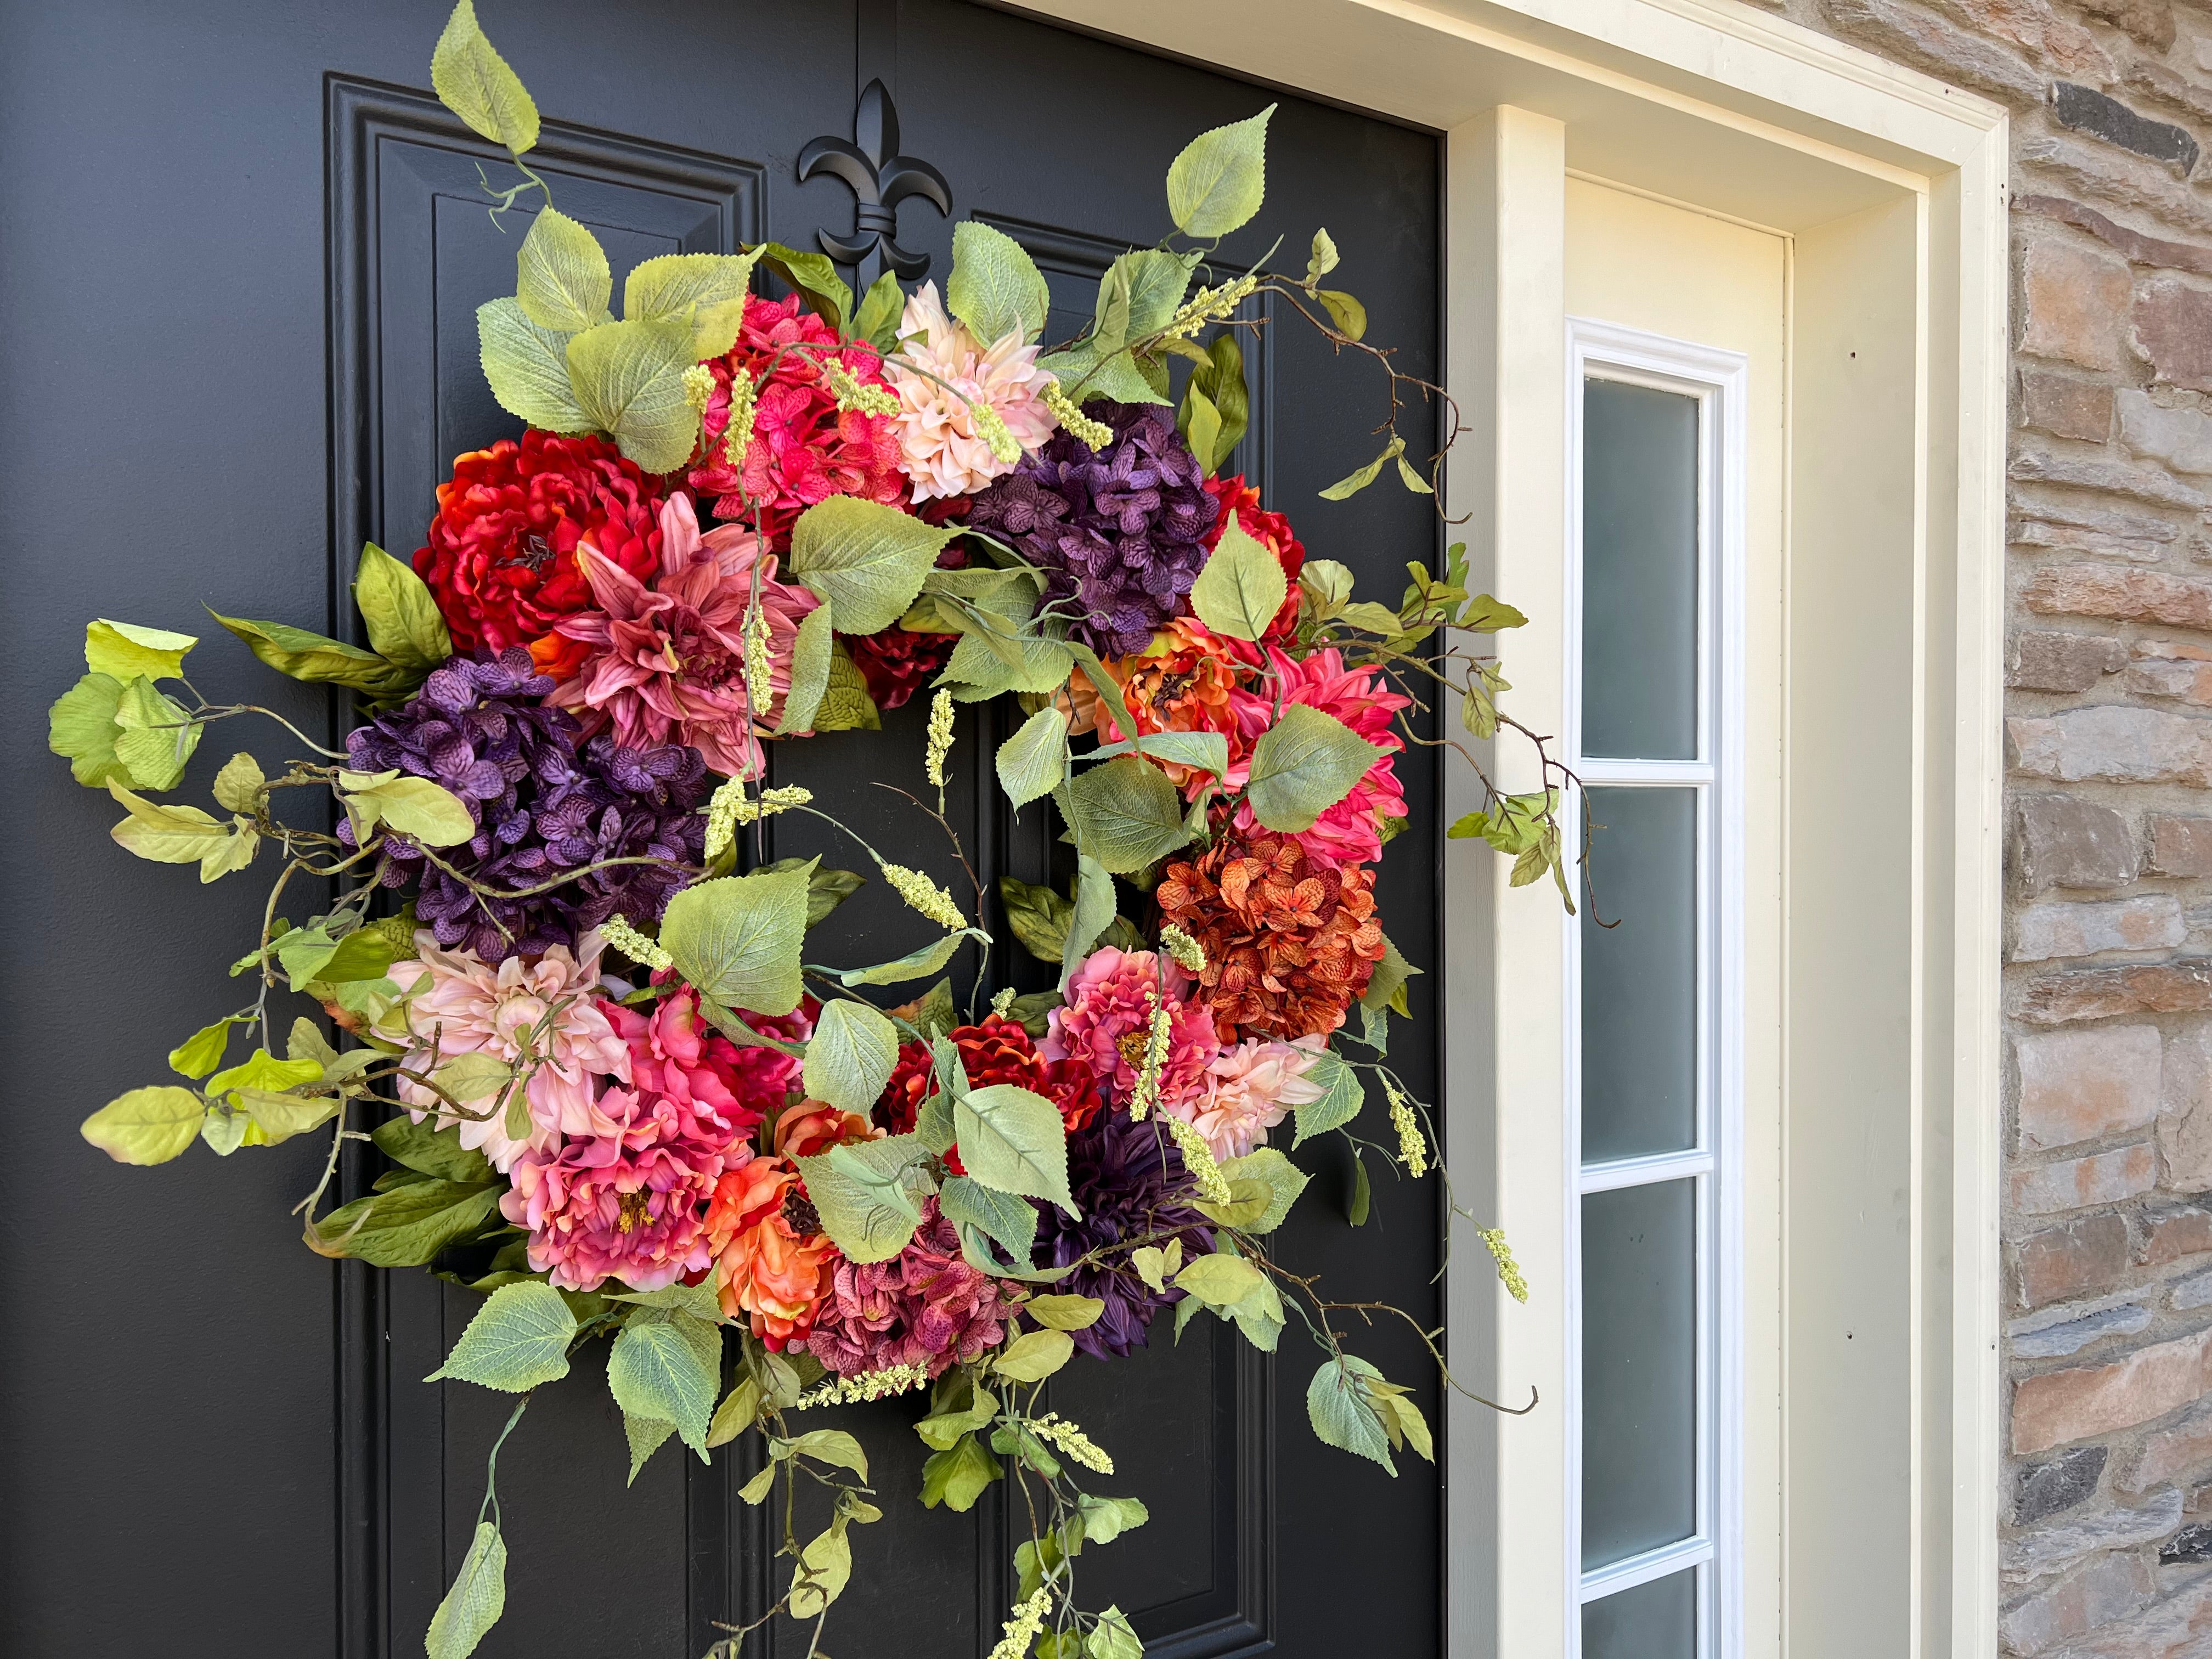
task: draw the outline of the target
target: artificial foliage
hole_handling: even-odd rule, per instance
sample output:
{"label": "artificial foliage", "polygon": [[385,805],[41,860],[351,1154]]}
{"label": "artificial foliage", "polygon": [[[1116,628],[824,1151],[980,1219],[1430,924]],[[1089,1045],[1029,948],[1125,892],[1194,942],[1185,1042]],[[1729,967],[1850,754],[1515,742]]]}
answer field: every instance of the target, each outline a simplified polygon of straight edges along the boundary
{"label": "artificial foliage", "polygon": [[[52,706],[52,748],[125,810],[116,842],[213,882],[276,867],[258,935],[228,967],[252,994],[169,1054],[172,1073],[94,1112],[86,1139],[134,1165],[320,1137],[320,1178],[301,1207],[312,1250],[469,1283],[485,1298],[435,1377],[517,1395],[514,1417],[598,1343],[637,1469],[672,1439],[692,1455],[759,1434],[765,1467],[741,1495],[778,1512],[788,1586],[769,1615],[808,1625],[814,1652],[854,1571],[851,1529],[880,1518],[864,1448],[834,1422],[838,1404],[908,1395],[927,1458],[921,1501],[965,1510],[995,1481],[1021,1488],[1018,1597],[991,1659],[1133,1659],[1142,1646],[1121,1611],[1082,1605],[1073,1565],[1176,1494],[1111,1495],[1113,1451],[1036,1402],[1063,1364],[1110,1363],[1206,1314],[1271,1355],[1291,1335],[1315,1433],[1379,1465],[1432,1447],[1410,1394],[1346,1347],[1346,1310],[1269,1249],[1308,1178],[1285,1146],[1341,1135],[1359,1175],[1348,1220],[1364,1220],[1367,1159],[1418,1180],[1433,1170],[1435,1125],[1389,1062],[1411,974],[1379,921],[1377,874],[1407,810],[1397,774],[1420,708],[1448,699],[1477,746],[1512,726],[1481,636],[1522,622],[1512,609],[1416,562],[1396,605],[1355,598],[1346,568],[1311,556],[1279,504],[1221,471],[1248,419],[1243,362],[1262,292],[1388,383],[1379,452],[1322,495],[1338,501],[1384,476],[1431,499],[1457,424],[1442,392],[1396,370],[1352,295],[1322,285],[1340,256],[1317,230],[1304,276],[1215,268],[1215,244],[1263,208],[1267,110],[1195,137],[1168,174],[1169,236],[1109,266],[1090,326],[1049,343],[1046,277],[1006,234],[962,223],[945,289],[882,279],[857,301],[825,258],[776,246],[647,259],[615,288],[605,253],[530,167],[537,107],[460,0],[433,54],[433,84],[460,119],[509,149],[523,182],[495,193],[495,221],[535,192],[513,294],[480,308],[481,362],[495,397],[528,429],[457,459],[411,563],[365,548],[354,588],[364,644],[246,617],[216,619],[270,669],[352,694],[356,723],[336,752],[285,725],[277,763],[239,750],[212,779],[213,811],[168,794],[214,722],[269,710],[204,702],[184,675],[195,636],[105,619],[88,627],[85,676]],[[916,827],[968,863],[943,810],[958,703],[1017,699],[1020,724],[985,764],[1016,808],[1064,825],[1073,882],[952,894],[770,777],[772,745],[859,728],[926,692],[932,708]],[[503,1605],[507,1550],[490,1480],[465,1559],[425,1638],[431,1659],[468,1655]],[[1566,775],[1526,732],[1540,782],[1455,824],[1571,894],[1554,811]],[[890,962],[820,964],[809,931],[871,878],[937,927],[935,941]],[[805,814],[844,833],[860,869],[763,859],[761,824]],[[991,995],[993,952],[1020,948],[1053,965],[1055,991]],[[381,1175],[334,1204],[344,1149],[358,1142]],[[1446,438],[1424,468],[1398,423],[1420,409]],[[827,1529],[799,1535],[800,1487],[828,1488]],[[1527,1294],[1500,1235],[1483,1233],[1504,1284]],[[968,944],[978,965],[957,988],[944,970]]]}

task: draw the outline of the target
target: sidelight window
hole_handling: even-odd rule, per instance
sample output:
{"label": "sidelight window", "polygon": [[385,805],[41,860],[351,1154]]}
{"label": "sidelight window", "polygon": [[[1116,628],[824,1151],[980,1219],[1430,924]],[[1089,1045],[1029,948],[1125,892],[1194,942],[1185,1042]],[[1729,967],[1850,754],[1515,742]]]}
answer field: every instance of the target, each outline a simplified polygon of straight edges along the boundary
{"label": "sidelight window", "polygon": [[1740,1182],[1738,798],[1741,744],[1738,687],[1743,358],[1595,323],[1571,322],[1568,746],[1583,789],[1571,808],[1586,824],[1593,889],[1569,939],[1570,1498],[1570,1629],[1583,1659],[1729,1659],[1737,1651]]}

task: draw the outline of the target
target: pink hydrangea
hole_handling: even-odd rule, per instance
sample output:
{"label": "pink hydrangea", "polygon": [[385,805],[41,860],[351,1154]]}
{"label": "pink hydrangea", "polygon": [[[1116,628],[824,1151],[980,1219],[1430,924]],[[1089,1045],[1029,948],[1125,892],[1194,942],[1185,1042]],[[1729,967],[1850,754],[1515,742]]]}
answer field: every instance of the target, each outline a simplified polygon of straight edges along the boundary
{"label": "pink hydrangea", "polygon": [[[545,700],[577,714],[582,737],[611,726],[618,744],[640,750],[675,742],[700,749],[711,769],[727,776],[757,776],[763,761],[754,733],[778,719],[787,690],[798,625],[820,602],[809,590],[775,580],[776,562],[750,531],[727,525],[702,536],[690,500],[679,493],[661,508],[662,549],[659,567],[649,586],[586,544],[577,550],[596,607],[562,618],[555,631],[578,647],[576,666]],[[756,580],[769,629],[769,696],[765,708],[751,708],[744,679],[746,616]]]}
{"label": "pink hydrangea", "polygon": [[[737,1135],[746,1136],[783,1107],[802,1066],[799,1059],[767,1047],[738,1046],[699,1020],[696,992],[687,987],[664,999],[650,1014],[610,1002],[602,1005],[605,1017],[627,1045],[631,1079],[638,1090],[667,1095],[721,1123]],[[811,1022],[795,1015],[778,1032],[800,1041],[811,1034]]]}
{"label": "pink hydrangea", "polygon": [[1244,1157],[1266,1141],[1267,1132],[1281,1122],[1291,1109],[1319,1100],[1325,1091],[1308,1076],[1325,1049],[1325,1038],[1312,1035],[1287,1042],[1252,1038],[1223,1050],[1208,1068],[1202,1087],[1180,1101],[1163,1101],[1163,1110],[1194,1124],[1218,1160]]}
{"label": "pink hydrangea", "polygon": [[705,1219],[719,1176],[749,1162],[752,1151],[718,1115],[682,1097],[641,1089],[610,1087],[596,1103],[606,1132],[568,1139],[556,1150],[528,1152],[515,1162],[500,1209],[508,1220],[526,1230],[528,1264],[559,1288],[591,1291],[613,1278],[638,1291],[653,1291],[708,1271],[714,1259]]}
{"label": "pink hydrangea", "polygon": [[926,1201],[921,1224],[906,1249],[888,1261],[864,1265],[838,1259],[831,1291],[817,1309],[807,1346],[827,1369],[848,1376],[905,1364],[922,1364],[933,1377],[953,1364],[974,1360],[1001,1340],[1006,1310],[1000,1301],[1000,1282],[970,1266],[962,1255],[957,1230],[933,1198]]}
{"label": "pink hydrangea", "polygon": [[[1346,669],[1337,648],[1323,648],[1299,661],[1271,646],[1267,674],[1233,688],[1229,695],[1237,726],[1225,787],[1235,793],[1249,782],[1251,747],[1273,720],[1277,694],[1285,704],[1305,704],[1332,715],[1360,736],[1386,750],[1345,798],[1324,811],[1312,826],[1293,836],[1308,856],[1338,869],[1374,861],[1382,853],[1382,819],[1407,816],[1404,793],[1395,775],[1394,756],[1405,744],[1391,728],[1394,715],[1410,704],[1411,698],[1386,690],[1376,671]],[[1262,831],[1249,804],[1240,805],[1234,827],[1249,836]]]}
{"label": "pink hydrangea", "polygon": [[976,406],[995,411],[1017,445],[1035,451],[1053,432],[1057,420],[1042,399],[1055,377],[1036,366],[1040,347],[1025,343],[1018,325],[987,346],[963,324],[948,316],[933,281],[908,297],[899,327],[900,355],[885,362],[883,371],[900,401],[897,424],[902,469],[911,482],[915,502],[970,495],[1014,468],[1019,457],[1000,459],[975,427]]}
{"label": "pink hydrangea", "polygon": [[1069,983],[1063,1006],[1052,1012],[1038,1051],[1051,1060],[1082,1058],[1119,1103],[1126,1103],[1142,1072],[1150,1034],[1151,993],[1170,1016],[1169,1046],[1159,1081],[1162,1100],[1182,1100],[1202,1088],[1208,1067],[1220,1051],[1213,1021],[1203,1002],[1186,999],[1190,979],[1171,959],[1151,951],[1124,952],[1110,945],[1094,951],[1078,969]]}
{"label": "pink hydrangea", "polygon": [[[388,975],[410,997],[406,1005],[411,1044],[400,1062],[406,1069],[425,1073],[464,1054],[481,1054],[530,1070],[524,1090],[530,1132],[520,1139],[507,1134],[504,1109],[479,1119],[459,1116],[432,1090],[400,1077],[396,1091],[418,1122],[433,1115],[440,1129],[458,1124],[461,1145],[481,1152],[503,1173],[526,1149],[550,1150],[564,1136],[600,1133],[608,1126],[594,1113],[594,1095],[604,1078],[629,1079],[629,1052],[596,1001],[601,945],[597,933],[585,934],[577,955],[555,945],[527,964],[519,954],[489,965],[471,950],[441,951],[428,929],[416,933],[417,958],[393,963]],[[494,1105],[495,1098],[468,1103],[472,1111]]]}

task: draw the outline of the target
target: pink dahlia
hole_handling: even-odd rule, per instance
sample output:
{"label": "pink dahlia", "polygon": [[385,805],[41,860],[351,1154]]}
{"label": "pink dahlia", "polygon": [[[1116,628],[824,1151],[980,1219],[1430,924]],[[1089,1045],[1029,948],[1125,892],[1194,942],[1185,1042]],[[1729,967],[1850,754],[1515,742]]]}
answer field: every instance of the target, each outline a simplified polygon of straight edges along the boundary
{"label": "pink dahlia", "polygon": [[636,1291],[652,1291],[707,1272],[714,1259],[706,1219],[720,1176],[750,1161],[752,1152],[726,1119],[693,1100],[645,1089],[609,1088],[596,1103],[606,1130],[567,1139],[556,1150],[531,1151],[517,1160],[510,1173],[514,1187],[500,1200],[506,1218],[528,1231],[528,1262],[559,1288],[591,1291],[614,1277]]}
{"label": "pink dahlia", "polygon": [[1018,465],[1018,456],[1000,459],[975,427],[975,406],[994,410],[1014,441],[1025,451],[1037,448],[1054,428],[1056,419],[1042,400],[1055,377],[1036,366],[1040,347],[1025,343],[1018,326],[987,346],[963,324],[948,316],[933,281],[908,298],[899,327],[901,356],[886,362],[884,371],[901,404],[896,421],[902,461],[916,502],[972,495]]}
{"label": "pink dahlia", "polygon": [[[639,750],[673,743],[701,750],[709,769],[727,776],[757,776],[763,762],[754,730],[773,724],[789,687],[793,651],[799,623],[820,601],[808,590],[775,580],[775,556],[762,554],[751,532],[726,526],[702,537],[690,501],[679,494],[663,505],[661,565],[650,586],[586,546],[579,551],[597,608],[562,619],[556,631],[584,647],[580,666],[546,698],[549,704],[574,711],[585,738],[611,725],[618,744]],[[769,631],[770,696],[766,708],[751,708],[744,676],[746,616],[756,580]]]}
{"label": "pink dahlia", "polygon": [[628,1046],[631,1079],[638,1089],[670,1096],[722,1122],[738,1136],[746,1138],[769,1116],[781,1109],[800,1072],[800,1060],[775,1049],[749,1045],[742,1048],[699,1021],[696,993],[688,987],[663,1000],[650,1015],[610,1002],[602,1005],[606,1018]]}
{"label": "pink dahlia", "polygon": [[[839,493],[889,505],[902,501],[906,490],[895,417],[839,409],[821,364],[834,360],[860,385],[884,386],[881,357],[866,344],[845,343],[794,295],[781,301],[750,297],[739,337],[730,352],[707,363],[716,381],[704,415],[707,463],[690,471],[688,482],[700,495],[714,496],[714,516],[759,527],[774,550],[787,549],[792,525],[805,508]],[[728,427],[732,377],[741,371],[757,386],[754,428],[740,466],[732,463],[721,438]]]}
{"label": "pink dahlia", "polygon": [[1291,1108],[1319,1100],[1325,1091],[1307,1077],[1324,1050],[1325,1038],[1311,1035],[1290,1042],[1251,1039],[1224,1049],[1209,1067],[1202,1088],[1180,1101],[1164,1102],[1163,1109],[1193,1124],[1206,1139],[1217,1160],[1243,1157],[1266,1142],[1267,1132],[1280,1123]]}
{"label": "pink dahlia", "polygon": [[[1272,647],[1268,650],[1269,672],[1249,687],[1239,684],[1229,695],[1237,722],[1226,785],[1233,792],[1248,783],[1252,745],[1273,721],[1277,694],[1285,704],[1305,704],[1334,716],[1358,735],[1391,752],[1380,756],[1346,797],[1323,812],[1311,827],[1291,836],[1308,856],[1338,869],[1376,860],[1382,851],[1382,819],[1407,816],[1407,802],[1395,773],[1394,757],[1405,744],[1392,727],[1393,717],[1412,700],[1384,688],[1378,672],[1346,669],[1337,648],[1320,649],[1300,661]],[[1239,806],[1234,827],[1248,837],[1264,833],[1247,803]]]}
{"label": "pink dahlia", "polygon": [[1221,1046],[1205,1003],[1186,998],[1190,979],[1171,959],[1151,951],[1125,952],[1109,945],[1092,952],[1069,981],[1064,1006],[1053,1011],[1037,1050],[1048,1060],[1082,1059],[1119,1103],[1126,1103],[1142,1072],[1149,1040],[1152,993],[1170,1014],[1170,1040],[1159,1083],[1162,1100],[1181,1101],[1200,1089]]}
{"label": "pink dahlia", "polygon": [[[441,951],[428,929],[416,932],[417,958],[392,963],[388,975],[406,993],[410,1045],[400,1064],[423,1074],[464,1054],[483,1054],[529,1072],[523,1091],[531,1127],[520,1139],[507,1134],[504,1109],[480,1119],[457,1115],[429,1089],[400,1077],[397,1092],[416,1121],[434,1115],[439,1129],[458,1124],[461,1145],[482,1152],[503,1173],[527,1150],[550,1151],[563,1137],[601,1133],[608,1126],[594,1108],[594,1092],[604,1077],[629,1080],[630,1054],[596,1000],[601,945],[597,933],[586,933],[575,954],[555,945],[526,965],[520,954],[489,965],[471,950]],[[473,1111],[492,1109],[498,1097],[466,1103]]]}
{"label": "pink dahlia", "polygon": [[816,1310],[807,1346],[826,1368],[845,1376],[906,1364],[923,1364],[933,1377],[955,1364],[972,1361],[1000,1341],[1007,1310],[1000,1302],[1000,1283],[965,1261],[954,1224],[939,1214],[935,1198],[925,1203],[921,1224],[903,1252],[886,1261],[863,1265],[837,1259],[830,1292]]}

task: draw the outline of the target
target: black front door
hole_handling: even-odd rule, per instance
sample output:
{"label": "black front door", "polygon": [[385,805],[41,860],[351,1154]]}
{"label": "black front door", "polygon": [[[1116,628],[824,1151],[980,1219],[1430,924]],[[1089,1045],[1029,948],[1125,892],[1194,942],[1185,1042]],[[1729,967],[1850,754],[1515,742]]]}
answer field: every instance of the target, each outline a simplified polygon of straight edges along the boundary
{"label": "black front door", "polygon": [[[76,1133],[85,1111],[160,1073],[165,1051],[228,1005],[217,975],[260,920],[242,884],[198,888],[124,855],[104,834],[114,810],[44,751],[43,707],[76,677],[80,627],[94,615],[179,627],[198,605],[348,634],[344,581],[362,540],[411,551],[454,455],[514,431],[478,373],[473,309],[513,288],[516,240],[486,217],[476,169],[502,159],[439,107],[425,84],[444,1],[83,0],[0,21],[8,165],[0,184],[9,439],[0,450],[9,764],[10,1170],[4,1232],[14,1315],[0,1365],[8,1419],[0,1650],[10,1655],[412,1655],[465,1546],[505,1401],[463,1385],[423,1385],[478,1299],[418,1274],[325,1263],[301,1247],[285,1211],[314,1181],[309,1145],[146,1172],[110,1165]],[[880,77],[895,100],[903,149],[943,172],[956,204],[1028,245],[1053,283],[1055,320],[1085,319],[1103,265],[1168,228],[1160,179],[1188,137],[1281,98],[1270,134],[1267,206],[1223,252],[1235,264],[1328,227],[1347,257],[1340,273],[1407,373],[1435,376],[1440,149],[1435,137],[957,0],[668,1],[621,9],[585,0],[483,0],[483,18],[548,118],[535,161],[615,261],[854,231],[846,186],[794,177],[806,141],[851,131],[858,89]],[[1119,1602],[1155,1655],[1436,1653],[1440,1647],[1441,1497],[1425,1465],[1400,1477],[1318,1445],[1302,1419],[1316,1352],[1289,1333],[1273,1362],[1208,1321],[1112,1367],[1079,1361],[1054,1381],[1052,1403],[1109,1449],[1152,1522],[1081,1562],[1085,1605]],[[690,1659],[774,1595],[737,1457],[705,1468],[669,1447],[625,1490],[623,1428],[604,1389],[582,1375],[543,1394],[501,1460],[511,1566],[506,1614],[483,1654]],[[873,1458],[886,1518],[855,1534],[855,1579],[823,1637],[836,1659],[969,1659],[992,1646],[1012,1595],[1012,1526],[996,1488],[968,1516],[921,1509],[911,1401],[852,1409]],[[1320,556],[1352,565],[1367,597],[1395,599],[1407,558],[1435,562],[1436,525],[1423,500],[1378,489],[1331,504],[1316,492],[1372,453],[1380,388],[1290,319],[1249,351],[1253,424],[1234,460]],[[1434,1323],[1437,1188],[1378,1181],[1371,1222],[1346,1227],[1350,1164],[1327,1142],[1297,1154],[1319,1179],[1282,1237],[1279,1258],[1348,1300],[1389,1300]],[[920,787],[921,702],[861,732],[782,747],[776,770],[923,855],[885,782]],[[1037,814],[1007,814],[987,764],[1005,715],[969,714],[955,749],[953,818],[984,874],[1044,880],[1056,867]],[[1435,750],[1401,757],[1412,817],[1380,883],[1389,933],[1412,961],[1437,968]],[[210,628],[198,689],[331,728],[341,710],[265,672]],[[840,912],[829,959],[877,960],[905,948],[916,921],[878,893]],[[1442,1419],[1432,1376],[1410,1331],[1379,1326],[1358,1346]],[[1433,971],[1392,1056],[1407,1081],[1435,1099]],[[951,223],[920,201],[902,210],[899,240],[947,270]],[[1000,964],[1024,991],[1048,981],[1040,963]],[[804,1652],[787,1626],[747,1654]]]}

